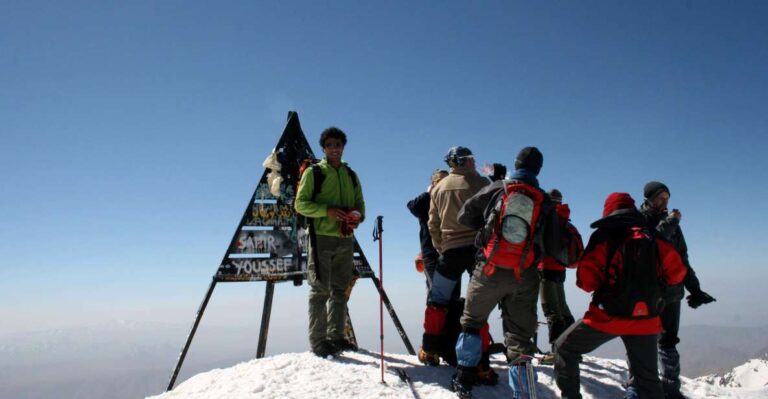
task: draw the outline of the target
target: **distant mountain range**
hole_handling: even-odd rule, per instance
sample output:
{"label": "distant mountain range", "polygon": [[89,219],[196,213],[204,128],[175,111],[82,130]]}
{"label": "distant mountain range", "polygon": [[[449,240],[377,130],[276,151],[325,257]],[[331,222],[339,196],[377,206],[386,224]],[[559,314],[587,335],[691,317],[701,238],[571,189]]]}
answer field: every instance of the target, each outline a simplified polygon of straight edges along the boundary
{"label": "distant mountain range", "polygon": [[[768,326],[756,327],[726,327],[697,325],[699,326],[682,326],[681,331],[681,343],[677,346],[681,356],[681,364],[682,374],[691,377],[725,372],[754,358],[762,358],[768,351]],[[616,340],[593,352],[597,356],[611,358],[624,358],[624,351],[620,340]]]}
{"label": "distant mountain range", "polygon": [[[73,398],[84,399],[109,397],[115,399],[142,397],[163,392],[190,326],[186,324],[140,323],[116,321],[88,327],[0,335],[0,397],[37,399],[50,398]],[[702,326],[684,326],[681,348],[683,376],[724,375],[754,358],[762,358],[768,351],[768,327],[745,328]],[[195,374],[218,367],[227,367],[254,358],[259,328],[254,320],[252,324],[221,327],[204,324],[200,328],[178,379],[179,383]],[[267,354],[306,351],[305,329],[296,327],[285,329],[270,336]],[[591,355],[606,359],[624,359],[624,353],[620,340],[615,340]],[[412,336],[414,345],[418,345],[418,337]]]}

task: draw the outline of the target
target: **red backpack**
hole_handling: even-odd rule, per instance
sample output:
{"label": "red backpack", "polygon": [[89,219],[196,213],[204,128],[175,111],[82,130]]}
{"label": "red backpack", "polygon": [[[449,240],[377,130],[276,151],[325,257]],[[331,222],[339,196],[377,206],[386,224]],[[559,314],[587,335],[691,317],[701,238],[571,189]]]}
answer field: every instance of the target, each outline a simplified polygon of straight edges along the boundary
{"label": "red backpack", "polygon": [[584,247],[582,238],[578,230],[574,225],[567,221],[566,220],[562,238],[563,243],[562,244],[565,251],[567,262],[564,266],[571,267],[576,267],[576,265],[583,255],[584,251]]}
{"label": "red backpack", "polygon": [[545,195],[542,191],[530,185],[518,182],[513,182],[505,185],[505,191],[489,216],[488,224],[495,223],[488,241],[483,250],[483,254],[487,262],[484,271],[487,275],[493,274],[496,267],[506,268],[515,270],[516,277],[520,279],[520,271],[524,268],[529,268],[534,264],[535,256],[533,249],[534,242],[542,205]]}
{"label": "red backpack", "polygon": [[570,223],[570,210],[567,204],[557,204],[555,208],[558,217],[560,234],[560,238],[561,258],[555,260],[561,265],[567,267],[575,268],[577,263],[581,258],[584,252],[584,246],[582,238],[578,230],[574,225]]}

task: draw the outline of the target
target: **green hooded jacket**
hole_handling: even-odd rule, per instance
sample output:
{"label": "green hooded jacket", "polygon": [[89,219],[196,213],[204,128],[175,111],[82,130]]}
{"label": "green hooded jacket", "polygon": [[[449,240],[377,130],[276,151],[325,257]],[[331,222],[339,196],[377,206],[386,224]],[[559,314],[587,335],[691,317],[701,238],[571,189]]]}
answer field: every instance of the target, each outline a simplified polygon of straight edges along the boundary
{"label": "green hooded jacket", "polygon": [[314,186],[314,175],[309,168],[302,175],[297,192],[295,203],[295,210],[305,217],[314,218],[315,226],[315,231],[317,235],[340,237],[340,221],[327,217],[327,209],[331,207],[356,209],[362,214],[361,224],[365,217],[365,206],[361,186],[359,180],[355,186],[352,181],[353,177],[348,168],[346,162],[342,161],[338,169],[332,166],[324,159],[311,167],[320,169],[324,177],[321,189],[313,201],[312,197]]}

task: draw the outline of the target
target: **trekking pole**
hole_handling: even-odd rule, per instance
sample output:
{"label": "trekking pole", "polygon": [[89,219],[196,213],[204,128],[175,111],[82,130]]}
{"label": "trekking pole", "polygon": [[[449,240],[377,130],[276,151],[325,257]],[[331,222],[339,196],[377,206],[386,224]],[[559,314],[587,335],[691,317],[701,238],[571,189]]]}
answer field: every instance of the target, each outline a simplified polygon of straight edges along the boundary
{"label": "trekking pole", "polygon": [[383,290],[383,258],[382,260],[383,252],[382,236],[383,228],[383,216],[377,216],[373,234],[373,240],[379,242],[379,278],[381,290],[380,293],[380,339],[381,345],[380,349],[381,359],[381,383],[384,384],[384,341],[383,318],[383,297],[381,293]]}

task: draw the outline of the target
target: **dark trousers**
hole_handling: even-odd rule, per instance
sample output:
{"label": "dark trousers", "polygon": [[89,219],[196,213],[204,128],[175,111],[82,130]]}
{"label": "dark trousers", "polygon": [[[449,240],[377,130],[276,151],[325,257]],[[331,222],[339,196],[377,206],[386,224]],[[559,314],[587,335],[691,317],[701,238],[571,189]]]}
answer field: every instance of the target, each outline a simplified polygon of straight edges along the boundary
{"label": "dark trousers", "polygon": [[[346,292],[350,285],[354,270],[353,258],[354,248],[354,237],[335,237],[318,235],[316,239],[317,247],[310,245],[308,272],[309,292],[308,312],[309,316],[309,336],[310,346],[313,350],[324,340],[338,341],[344,339],[344,329],[347,318],[347,303],[349,299]],[[315,252],[317,260],[320,264],[315,264]]]}
{"label": "dark trousers", "polygon": [[[439,255],[435,254],[433,255],[423,256],[424,270],[426,281],[427,293],[431,288],[432,283],[434,280],[434,275],[437,269],[439,261]],[[451,295],[451,302],[458,300],[460,298],[461,288],[461,276],[459,276]]]}
{"label": "dark trousers", "polygon": [[666,394],[675,394],[679,392],[681,383],[679,378],[680,374],[680,358],[676,346],[680,341],[678,336],[681,310],[681,301],[676,301],[666,305],[660,316],[663,330],[659,337],[658,345],[659,357],[661,361],[662,381],[663,389]]}
{"label": "dark trousers", "polygon": [[[583,354],[591,352],[603,344],[618,336],[600,331],[588,326],[579,320],[566,330],[555,342],[555,379],[563,398],[573,399],[582,397],[580,393],[580,372],[579,367]],[[631,388],[637,392],[639,398],[663,399],[664,396],[658,374],[656,344],[657,346],[657,335],[622,335],[621,338],[626,349],[630,371],[634,377],[631,383]]]}
{"label": "dark trousers", "polygon": [[462,274],[467,271],[471,276],[475,262],[475,257],[477,250],[473,245],[463,247],[455,248],[444,251],[440,257],[432,281],[432,286],[429,293],[428,302],[433,304],[445,306],[449,304],[454,290],[460,283]]}
{"label": "dark trousers", "polygon": [[549,334],[549,338],[548,342],[553,345],[557,338],[575,321],[567,304],[564,289],[565,271],[550,271],[548,270],[541,273],[540,294],[540,300],[543,313],[547,320]]}
{"label": "dark trousers", "polygon": [[427,299],[427,308],[425,312],[424,325],[425,330],[422,340],[422,349],[427,352],[438,352],[443,344],[443,336],[445,332],[446,319],[449,307],[454,296],[459,297],[461,276],[465,271],[471,274],[474,267],[476,250],[473,245],[445,250],[439,258]]}
{"label": "dark trousers", "polygon": [[[497,267],[494,273],[490,276],[486,275],[483,270],[484,264],[479,262],[468,285],[465,308],[461,320],[461,324],[464,331],[479,331],[486,325],[489,315],[497,305],[501,304],[502,317],[505,328],[505,344],[510,362],[526,359],[536,353],[536,347],[533,343],[532,339],[536,331],[537,321],[536,307],[539,287],[539,276],[537,270],[533,267],[521,270],[520,279],[516,277],[514,270]],[[458,357],[463,356],[457,351]]]}

